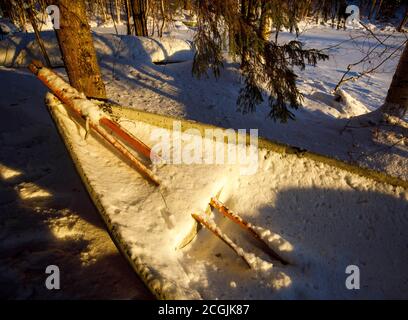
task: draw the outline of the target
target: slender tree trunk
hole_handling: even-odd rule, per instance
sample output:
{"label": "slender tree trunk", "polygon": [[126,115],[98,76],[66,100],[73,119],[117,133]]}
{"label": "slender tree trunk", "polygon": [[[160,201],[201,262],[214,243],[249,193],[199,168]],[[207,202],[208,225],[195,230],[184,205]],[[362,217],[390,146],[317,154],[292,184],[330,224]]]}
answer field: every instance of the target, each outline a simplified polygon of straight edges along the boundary
{"label": "slender tree trunk", "polygon": [[120,24],[121,24],[121,7],[120,0],[115,0],[116,15],[117,23]]}
{"label": "slender tree trunk", "polygon": [[107,15],[106,11],[105,2],[104,0],[99,0],[98,3],[99,3],[99,7],[101,11],[101,13],[103,17],[104,22],[108,21],[107,20]]}
{"label": "slender tree trunk", "polygon": [[269,15],[268,8],[267,9],[268,2],[267,0],[263,0],[262,3],[261,11],[260,24],[260,28],[259,32],[260,36],[263,40],[268,41],[271,35],[272,29],[272,23],[271,19]]}
{"label": "slender tree trunk", "polygon": [[[26,11],[31,24],[33,28],[35,33],[36,39],[38,43],[47,66],[47,67],[51,68],[52,66],[43,41],[40,35],[37,24],[35,15],[31,7],[28,7]],[[21,1],[20,4],[23,8],[23,5]]]}
{"label": "slender tree trunk", "polygon": [[400,24],[397,29],[398,32],[401,32],[403,27],[404,27],[408,20],[408,4],[405,10],[404,16]]}
{"label": "slender tree trunk", "polygon": [[306,0],[305,3],[305,4],[302,10],[301,17],[303,19],[309,16],[309,12],[311,8],[310,9],[311,4],[311,0]]}
{"label": "slender tree trunk", "polygon": [[369,14],[368,18],[370,21],[375,10],[377,0],[376,2],[376,0],[372,0],[372,4]]}
{"label": "slender tree trunk", "polygon": [[[241,68],[243,69],[248,63],[249,58],[248,53],[248,49],[246,45],[245,44],[247,41],[243,38],[246,36],[244,30],[242,30],[241,33],[242,40],[244,44],[242,47],[241,58]],[[241,3],[241,19],[245,22],[247,23],[248,21],[249,4],[247,0],[243,0]],[[243,28],[243,26],[240,27]]]}
{"label": "slender tree trunk", "polygon": [[0,11],[6,19],[7,18],[12,19],[12,6],[10,1],[0,1]]}
{"label": "slender tree trunk", "polygon": [[192,9],[192,5],[191,0],[183,0],[183,9],[186,10],[190,11]]}
{"label": "slender tree trunk", "polygon": [[166,19],[165,13],[164,0],[160,0],[160,10],[162,18],[162,21],[159,34],[159,37],[162,37]]}
{"label": "slender tree trunk", "polygon": [[[113,3],[111,0],[109,3],[110,8],[110,12],[113,23],[115,30],[116,35],[120,34],[118,33],[117,22],[115,20],[114,14]],[[116,2],[115,6],[117,4]]]}
{"label": "slender tree trunk", "polygon": [[380,12],[383,4],[383,0],[380,0],[376,14],[376,20],[378,20],[380,16]]}
{"label": "slender tree trunk", "polygon": [[70,83],[73,87],[82,92],[88,97],[102,99],[106,99],[106,93],[104,84],[102,80],[91,33],[86,14],[86,9],[84,0],[49,0],[60,7],[60,29],[56,31],[58,40]]}
{"label": "slender tree trunk", "polygon": [[19,14],[19,18],[21,27],[24,32],[27,32],[26,23],[26,16],[25,11],[22,6],[22,10],[18,11],[20,12]]}
{"label": "slender tree trunk", "polygon": [[133,0],[133,7],[132,5],[133,12],[133,16],[135,28],[135,32],[136,36],[143,36],[147,37],[148,36],[147,27],[147,9],[148,1],[146,0]]}
{"label": "slender tree trunk", "polygon": [[131,6],[129,0],[124,0],[126,14],[127,22],[127,34],[130,35],[132,34],[131,19],[131,11],[132,13]]}
{"label": "slender tree trunk", "polygon": [[408,45],[406,45],[401,57],[395,73],[391,84],[384,104],[381,108],[383,113],[395,116],[402,117],[405,115],[408,107]]}

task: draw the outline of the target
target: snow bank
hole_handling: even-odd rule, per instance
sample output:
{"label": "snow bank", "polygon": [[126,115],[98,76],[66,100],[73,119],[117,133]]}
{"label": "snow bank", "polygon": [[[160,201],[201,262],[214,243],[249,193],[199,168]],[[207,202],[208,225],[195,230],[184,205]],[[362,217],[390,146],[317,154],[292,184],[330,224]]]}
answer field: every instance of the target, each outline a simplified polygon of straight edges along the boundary
{"label": "snow bank", "polygon": [[[96,41],[104,41],[108,40],[112,43],[119,43],[117,47],[113,48],[113,53],[118,55],[121,59],[129,59],[135,62],[143,62],[144,60],[155,63],[162,62],[178,62],[192,60],[194,55],[193,46],[191,42],[170,37],[157,38],[153,37],[149,38],[145,37],[123,36],[106,35],[99,35]],[[103,45],[99,47],[96,43],[96,47],[98,51],[103,50]]]}
{"label": "snow bank", "polygon": [[[100,60],[109,61],[116,58],[127,60],[128,64],[141,63],[155,63],[178,62],[191,60],[194,54],[191,42],[179,39],[171,38],[148,38],[123,35],[119,35],[95,33],[93,36],[96,50]],[[0,42],[0,65],[11,67],[27,67],[33,58],[44,62],[40,48],[33,33],[18,33]],[[47,31],[41,33],[49,57],[53,66],[62,66],[63,64],[58,44],[55,35],[54,31]]]}
{"label": "snow bank", "polygon": [[[7,36],[12,34],[18,31],[18,30],[14,24],[8,19],[0,19],[0,34],[2,34]],[[0,40],[2,39],[0,36]]]}
{"label": "snow bank", "polygon": [[311,94],[311,98],[318,101],[322,102],[335,109],[336,111],[329,112],[335,117],[338,118],[349,118],[365,114],[371,111],[367,107],[356,99],[351,96],[350,94],[343,90],[339,89],[334,96],[330,94],[320,91],[316,91]]}

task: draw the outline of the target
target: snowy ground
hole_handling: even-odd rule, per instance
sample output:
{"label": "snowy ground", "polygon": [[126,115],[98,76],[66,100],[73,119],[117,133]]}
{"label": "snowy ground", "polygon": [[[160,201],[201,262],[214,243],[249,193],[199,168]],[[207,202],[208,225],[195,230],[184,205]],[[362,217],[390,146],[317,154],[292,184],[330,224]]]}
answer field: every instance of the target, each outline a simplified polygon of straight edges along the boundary
{"label": "snowy ground", "polygon": [[[0,246],[0,298],[41,299],[80,298],[84,299],[107,298],[115,299],[124,298],[146,299],[152,296],[123,259],[110,239],[77,174],[67,153],[43,104],[46,89],[28,73],[14,70],[1,70],[0,77],[3,87],[0,93],[1,116],[0,121]],[[45,289],[44,282],[46,277],[45,269],[50,263],[60,267],[62,291],[49,291]]]}
{"label": "snowy ground", "polygon": [[[46,91],[38,81],[24,69],[0,67],[0,106],[1,110],[0,153],[0,226],[1,248],[0,252],[1,296],[16,298],[146,298],[150,295],[117,252],[92,206],[45,110],[43,101]],[[156,65],[151,62],[153,56],[168,57],[172,54],[160,54],[154,47],[106,34],[114,29],[101,29],[98,37],[102,70],[110,99],[120,104],[157,113],[173,115],[230,128],[258,128],[261,136],[381,170],[408,180],[406,130],[392,127],[370,128],[345,128],[348,117],[373,110],[380,106],[386,94],[398,59],[398,55],[368,79],[346,84],[343,88],[347,103],[336,103],[330,93],[349,63],[357,62],[374,41],[360,38],[330,49],[331,59],[315,68],[308,67],[300,76],[299,83],[305,96],[304,108],[296,112],[297,121],[283,125],[266,119],[267,108],[261,106],[255,114],[243,116],[235,111],[235,103],[241,80],[233,62],[226,62],[221,78],[216,83],[213,78],[197,80],[191,76],[191,60],[174,64]],[[362,34],[359,30],[339,31],[324,27],[313,27],[300,36],[309,47],[326,48]],[[43,286],[45,266],[56,263],[65,271],[67,288],[57,293],[46,291]],[[182,39],[191,39],[192,31],[178,30],[168,35]],[[184,43],[181,59],[176,47],[174,60],[189,59],[188,44]],[[397,33],[386,40],[400,44],[406,36]],[[378,35],[386,38],[386,32]],[[130,51],[140,53],[132,56]]]}
{"label": "snowy ground", "polygon": [[[261,136],[356,163],[383,171],[408,180],[407,163],[407,151],[406,140],[398,133],[394,134],[390,128],[347,128],[347,118],[374,110],[381,105],[387,92],[399,56],[385,64],[377,74],[355,83],[348,83],[344,86],[346,102],[338,104],[331,93],[349,63],[353,63],[361,59],[361,51],[373,46],[374,40],[357,40],[344,43],[341,47],[328,50],[332,60],[319,64],[316,68],[308,67],[305,72],[300,73],[299,82],[301,90],[305,96],[303,108],[296,112],[297,121],[286,124],[275,123],[267,118],[268,110],[267,106],[259,106],[257,113],[244,116],[235,110],[238,91],[242,83],[234,63],[226,61],[224,71],[217,83],[211,75],[206,79],[195,79],[191,74],[192,61],[159,66],[149,64],[133,65],[115,65],[114,75],[111,69],[107,78],[109,97],[120,104],[158,113],[179,116],[228,128],[258,128]],[[328,28],[318,28],[307,31],[301,38],[311,47],[327,48],[350,38],[350,31],[339,31]],[[393,35],[389,42],[400,44],[406,37]],[[356,37],[360,32],[352,31],[351,36]]]}

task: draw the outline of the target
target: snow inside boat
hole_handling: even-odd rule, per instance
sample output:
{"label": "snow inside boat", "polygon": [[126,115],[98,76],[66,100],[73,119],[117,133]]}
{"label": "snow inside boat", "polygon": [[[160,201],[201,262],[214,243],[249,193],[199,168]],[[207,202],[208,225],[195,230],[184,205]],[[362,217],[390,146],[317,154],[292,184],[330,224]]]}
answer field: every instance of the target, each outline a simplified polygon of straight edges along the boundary
{"label": "snow inside boat", "polygon": [[[242,165],[201,163],[153,165],[152,169],[161,181],[160,187],[150,183],[110,146],[92,132],[86,137],[85,122],[72,116],[65,106],[49,93],[47,97],[47,105],[80,175],[119,249],[155,295],[163,299],[255,299],[321,297],[344,284],[346,266],[355,264],[364,267],[365,277],[374,276],[377,266],[385,264],[397,252],[406,252],[407,238],[406,233],[408,205],[408,195],[406,182],[338,162],[260,139],[257,151],[258,163],[256,172],[246,175],[241,174]],[[184,133],[181,142],[181,149],[211,126],[116,106],[107,108],[116,121],[149,146],[157,145],[158,137],[166,133],[173,134],[175,120]],[[246,255],[251,264],[249,268],[237,254],[205,228],[194,237],[197,222],[192,218],[192,213],[205,213],[211,198],[215,196],[257,227],[262,238],[290,264],[285,265],[270,258],[261,247],[236,224],[213,210],[213,220],[234,243],[239,244],[237,250]],[[391,262],[394,269],[407,270],[408,255],[400,255]],[[219,141],[207,140],[207,144],[216,146]],[[192,233],[191,242],[180,245]],[[393,232],[385,243],[386,232]],[[386,281],[379,280],[379,289]],[[393,280],[395,287],[403,287]],[[315,278],[320,278],[319,288]],[[343,290],[346,298],[349,291]]]}
{"label": "snow inside boat", "polygon": [[[381,173],[356,167],[337,160],[258,138],[255,131],[248,135],[241,132],[108,104],[98,104],[89,100],[40,63],[33,63],[29,69],[54,92],[47,94],[46,101],[49,111],[86,187],[118,248],[154,294],[160,299],[231,299],[320,298],[381,297],[384,288],[391,287],[396,296],[406,293],[406,283],[393,275],[395,270],[408,270],[408,255],[404,254],[408,245],[408,187],[407,182]],[[369,291],[346,289],[345,280],[350,266],[357,267],[369,282]],[[378,278],[378,269],[384,276]]]}

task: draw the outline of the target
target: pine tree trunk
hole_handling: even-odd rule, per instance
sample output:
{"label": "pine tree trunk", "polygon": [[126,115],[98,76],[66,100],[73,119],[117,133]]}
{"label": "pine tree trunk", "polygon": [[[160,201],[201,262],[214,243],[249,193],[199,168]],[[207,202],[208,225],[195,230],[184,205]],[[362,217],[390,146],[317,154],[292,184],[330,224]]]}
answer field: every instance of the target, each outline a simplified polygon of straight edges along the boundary
{"label": "pine tree trunk", "polygon": [[166,19],[165,14],[164,0],[160,0],[160,10],[162,18],[162,21],[159,33],[159,37],[162,37]]}
{"label": "pine tree trunk", "polygon": [[397,29],[398,32],[401,32],[403,27],[404,27],[408,20],[408,7],[407,5],[404,16],[400,24]]}
{"label": "pine tree trunk", "polygon": [[372,3],[372,4],[369,14],[368,19],[371,20],[373,14],[375,10],[374,11],[376,4],[376,0],[373,0]]}
{"label": "pine tree trunk", "polygon": [[118,25],[119,24],[121,24],[121,9],[120,0],[115,0],[116,16]]}
{"label": "pine tree trunk", "polygon": [[147,37],[148,36],[147,27],[147,0],[133,0],[133,5],[132,7],[133,11],[133,15],[135,28],[135,32],[136,36],[143,36]]}
{"label": "pine tree trunk", "polygon": [[106,93],[104,84],[102,80],[91,33],[86,14],[86,9],[84,0],[52,0],[53,3],[58,5],[60,12],[60,29],[56,30],[61,52],[68,75],[70,83],[73,87],[82,92],[88,97],[93,98],[106,99]]}
{"label": "pine tree trunk", "polygon": [[24,32],[27,32],[26,23],[26,16],[24,8],[22,7],[20,11],[19,12],[19,17],[21,28]]}
{"label": "pine tree trunk", "polygon": [[262,4],[260,20],[260,36],[264,41],[268,41],[271,35],[272,29],[272,22],[267,9],[267,0],[263,0]]}
{"label": "pine tree trunk", "polygon": [[131,19],[131,12],[132,12],[130,3],[129,1],[131,0],[124,0],[126,14],[127,22],[127,34],[130,35],[132,34]]}
{"label": "pine tree trunk", "polygon": [[47,67],[50,68],[52,67],[47,51],[46,51],[44,43],[40,35],[37,24],[36,19],[31,7],[27,8],[27,14],[31,24],[34,30],[36,38],[37,41],[45,61]]}
{"label": "pine tree trunk", "polygon": [[11,2],[9,1],[0,1],[0,10],[3,15],[3,17],[7,18],[12,19],[12,11]]}
{"label": "pine tree trunk", "polygon": [[380,12],[383,4],[383,0],[380,0],[376,14],[376,20],[378,20],[380,16]]}
{"label": "pine tree trunk", "polygon": [[192,9],[192,5],[191,0],[183,0],[183,9],[186,10],[190,11]]}
{"label": "pine tree trunk", "polygon": [[100,10],[101,10],[101,13],[103,17],[103,21],[106,22],[107,20],[107,15],[105,6],[105,2],[103,0],[99,0],[98,2]]}
{"label": "pine tree trunk", "polygon": [[[243,43],[242,47],[241,58],[241,69],[242,69],[248,64],[249,56],[248,52],[248,48],[245,43],[247,42],[245,39],[246,35],[244,30],[241,30],[241,35]],[[241,3],[241,18],[244,22],[248,23],[248,13],[250,9],[249,4],[247,0],[242,0]]]}
{"label": "pine tree trunk", "polygon": [[395,73],[391,84],[384,104],[381,108],[381,111],[386,114],[395,116],[399,117],[403,117],[407,111],[408,105],[408,45],[406,45],[401,57]]}

